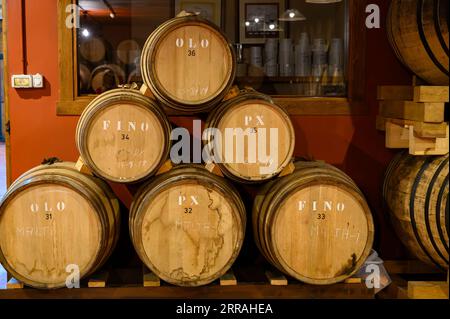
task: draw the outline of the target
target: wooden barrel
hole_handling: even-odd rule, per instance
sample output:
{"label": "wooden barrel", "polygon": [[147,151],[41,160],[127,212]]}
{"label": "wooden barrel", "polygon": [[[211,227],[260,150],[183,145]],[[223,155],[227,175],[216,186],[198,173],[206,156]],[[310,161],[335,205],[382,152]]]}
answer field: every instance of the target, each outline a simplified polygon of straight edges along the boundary
{"label": "wooden barrel", "polygon": [[[279,174],[291,161],[295,145],[295,132],[288,114],[273,102],[270,97],[254,92],[246,92],[222,103],[211,113],[206,122],[206,128],[217,128],[221,136],[217,136],[212,132],[208,132],[207,141],[208,145],[214,145],[214,139],[222,140],[221,147],[217,148],[221,155],[213,158],[226,176],[238,182],[247,183],[258,183],[263,182]],[[231,144],[232,148],[226,147]]]}
{"label": "wooden barrel", "polygon": [[384,198],[394,226],[399,237],[407,248],[420,260],[443,269],[448,269],[449,249],[449,160],[449,156],[415,157],[401,152],[393,161],[387,171],[384,186]]}
{"label": "wooden barrel", "polygon": [[245,208],[236,190],[224,179],[210,173],[202,167],[192,166],[180,166],[154,179],[150,184],[144,186],[137,194],[130,210],[130,233],[135,249],[146,266],[162,279],[172,284],[182,286],[196,286],[205,285],[219,278],[230,268],[238,255],[241,248],[245,232],[246,217]]}
{"label": "wooden barrel", "polygon": [[88,38],[84,38],[80,43],[80,53],[81,57],[90,62],[94,63],[98,63],[105,60],[106,52],[106,46],[104,40],[96,37],[90,37]]}
{"label": "wooden barrel", "polygon": [[171,144],[170,137],[171,126],[165,114],[156,102],[141,94],[138,90],[128,89],[117,89],[104,93],[93,100],[82,113],[76,131],[76,141],[78,149],[85,164],[91,168],[98,176],[114,182],[127,183],[138,182],[154,174],[167,159]]}
{"label": "wooden barrel", "polygon": [[389,40],[397,56],[402,62],[406,66],[421,78],[434,85],[449,85],[449,32],[448,28],[449,10],[449,4],[448,0],[392,0],[387,20],[387,27]]}
{"label": "wooden barrel", "polygon": [[0,205],[0,262],[13,277],[27,285],[37,288],[47,289],[65,287],[66,280],[75,269],[74,264],[79,268],[81,279],[99,269],[110,255],[117,241],[119,230],[119,205],[108,185],[96,178],[82,174],[75,169],[75,163],[58,163],[56,164],[39,166],[27,172],[14,182],[5,195]]}
{"label": "wooden barrel", "polygon": [[79,89],[85,91],[85,90],[89,90],[90,79],[91,77],[91,72],[89,68],[84,64],[79,64]]}
{"label": "wooden barrel", "polygon": [[117,56],[120,61],[124,64],[133,64],[137,58],[139,58],[141,54],[141,48],[138,42],[134,41],[136,40],[128,39],[130,40],[125,40],[120,42],[117,47]]}
{"label": "wooden barrel", "polygon": [[167,106],[180,112],[206,112],[220,102],[234,81],[235,71],[235,55],[229,41],[219,28],[211,23],[195,15],[173,18],[163,24],[152,33],[144,45],[141,60],[141,66],[144,83],[148,86],[154,95]]}
{"label": "wooden barrel", "polygon": [[372,247],[374,232],[372,215],[362,193],[351,179],[342,172],[332,166],[317,162],[297,162],[295,173],[268,183],[255,198],[253,210],[253,227],[255,240],[260,250],[267,260],[284,273],[306,283],[318,285],[333,284],[342,281],[351,276],[361,268],[369,255]]}
{"label": "wooden barrel", "polygon": [[90,86],[94,92],[98,93],[102,93],[108,90],[114,89],[126,83],[126,77],[125,73],[121,67],[117,65],[113,64],[105,64],[100,66],[99,66],[92,71],[91,76],[90,82]]}

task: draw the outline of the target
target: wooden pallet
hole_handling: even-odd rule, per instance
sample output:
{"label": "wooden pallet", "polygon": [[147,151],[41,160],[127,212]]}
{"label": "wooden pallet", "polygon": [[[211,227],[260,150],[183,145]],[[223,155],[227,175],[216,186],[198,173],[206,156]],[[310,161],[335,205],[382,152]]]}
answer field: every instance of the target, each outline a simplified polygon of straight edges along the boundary
{"label": "wooden pallet", "polygon": [[409,149],[410,155],[445,155],[449,153],[449,128],[448,119],[445,118],[449,100],[449,87],[437,86],[411,85],[413,86],[382,86],[378,87],[378,99],[380,103],[379,115],[376,122],[377,129],[386,133],[386,147],[392,149]]}

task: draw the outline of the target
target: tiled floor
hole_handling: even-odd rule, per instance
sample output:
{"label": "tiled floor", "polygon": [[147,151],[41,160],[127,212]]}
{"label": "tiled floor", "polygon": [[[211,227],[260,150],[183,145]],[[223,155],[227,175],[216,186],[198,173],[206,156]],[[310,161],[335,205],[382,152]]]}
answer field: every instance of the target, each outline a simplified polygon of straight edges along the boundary
{"label": "tiled floor", "polygon": [[[6,191],[6,170],[5,149],[5,145],[4,143],[0,143],[0,197],[1,199]],[[6,273],[1,265],[0,266],[0,289],[4,289],[6,286]]]}

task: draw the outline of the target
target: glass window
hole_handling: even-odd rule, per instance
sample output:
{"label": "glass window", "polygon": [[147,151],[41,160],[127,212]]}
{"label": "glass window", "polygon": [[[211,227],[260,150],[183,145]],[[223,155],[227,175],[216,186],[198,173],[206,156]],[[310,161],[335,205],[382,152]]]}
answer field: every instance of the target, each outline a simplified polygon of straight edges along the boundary
{"label": "glass window", "polygon": [[80,26],[77,35],[78,79],[78,95],[97,94],[127,83],[142,83],[140,71],[140,54],[147,37],[163,22],[173,17],[182,10],[198,12],[204,17],[219,25],[227,35],[234,46],[237,54],[237,83],[241,86],[250,86],[264,93],[272,95],[287,95],[313,97],[346,97],[346,67],[348,55],[348,0],[328,0],[226,0],[79,0],[80,12]]}

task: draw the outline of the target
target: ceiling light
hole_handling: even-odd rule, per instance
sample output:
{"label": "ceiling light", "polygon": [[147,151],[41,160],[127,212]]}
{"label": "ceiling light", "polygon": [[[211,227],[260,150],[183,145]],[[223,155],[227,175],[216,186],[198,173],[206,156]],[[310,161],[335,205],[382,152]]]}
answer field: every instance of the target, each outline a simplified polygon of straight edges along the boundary
{"label": "ceiling light", "polygon": [[83,29],[82,34],[84,37],[89,37],[90,35],[90,33],[88,29]]}
{"label": "ceiling light", "polygon": [[281,21],[286,21],[290,22],[297,21],[302,21],[306,20],[306,18],[299,10],[295,9],[287,9],[279,19]]}

